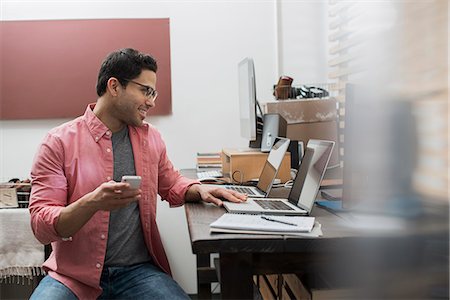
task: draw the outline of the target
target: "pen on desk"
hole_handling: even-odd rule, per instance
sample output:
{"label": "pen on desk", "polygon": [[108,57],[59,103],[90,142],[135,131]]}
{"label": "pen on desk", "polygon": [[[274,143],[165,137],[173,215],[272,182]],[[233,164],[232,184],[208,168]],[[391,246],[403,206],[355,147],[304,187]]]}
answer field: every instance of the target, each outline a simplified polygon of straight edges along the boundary
{"label": "pen on desk", "polygon": [[261,216],[262,219],[269,221],[280,223],[293,226],[299,226],[296,224],[292,223],[283,221],[270,218],[265,216]]}

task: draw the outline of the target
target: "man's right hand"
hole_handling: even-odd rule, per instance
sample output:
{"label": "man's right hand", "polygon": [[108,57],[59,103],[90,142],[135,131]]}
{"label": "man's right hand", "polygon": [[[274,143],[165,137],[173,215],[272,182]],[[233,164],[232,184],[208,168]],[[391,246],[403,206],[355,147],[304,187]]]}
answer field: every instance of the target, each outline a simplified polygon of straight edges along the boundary
{"label": "man's right hand", "polygon": [[66,238],[71,236],[77,232],[96,212],[100,210],[105,211],[109,211],[127,206],[129,203],[140,200],[142,191],[139,189],[131,189],[128,183],[110,181],[101,184],[93,191],[85,195],[78,200],[70,204],[62,209],[56,226],[56,230],[60,236]]}
{"label": "man's right hand", "polygon": [[92,192],[86,204],[97,210],[102,210],[109,211],[124,207],[132,202],[137,201],[141,198],[142,191],[139,189],[131,189],[129,183],[118,182],[111,181],[103,183]]}

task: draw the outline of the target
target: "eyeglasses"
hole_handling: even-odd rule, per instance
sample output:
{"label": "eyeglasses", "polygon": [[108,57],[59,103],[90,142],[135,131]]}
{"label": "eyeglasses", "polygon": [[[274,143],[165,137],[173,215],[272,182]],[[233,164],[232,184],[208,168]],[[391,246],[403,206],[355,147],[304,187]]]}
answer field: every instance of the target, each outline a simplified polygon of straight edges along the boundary
{"label": "eyeglasses", "polygon": [[141,83],[136,82],[132,80],[126,79],[122,79],[124,80],[133,83],[142,87],[145,89],[145,93],[143,90],[144,95],[149,99],[156,100],[157,96],[158,96],[158,92],[156,90],[149,86],[141,84]]}

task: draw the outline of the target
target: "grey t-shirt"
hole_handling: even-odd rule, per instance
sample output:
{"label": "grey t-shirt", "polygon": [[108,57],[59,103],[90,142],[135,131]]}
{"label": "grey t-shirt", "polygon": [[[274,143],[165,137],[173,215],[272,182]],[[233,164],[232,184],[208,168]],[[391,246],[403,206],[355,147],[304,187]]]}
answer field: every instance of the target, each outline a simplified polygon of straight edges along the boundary
{"label": "grey t-shirt", "polygon": [[[123,208],[111,211],[110,216],[109,228],[105,261],[104,266],[127,266],[150,261],[152,261],[145,244],[140,218],[138,202],[134,202]],[[136,175],[133,153],[127,125],[121,131],[112,134],[112,139],[114,166],[114,172],[113,177],[115,181],[120,182],[123,175]]]}

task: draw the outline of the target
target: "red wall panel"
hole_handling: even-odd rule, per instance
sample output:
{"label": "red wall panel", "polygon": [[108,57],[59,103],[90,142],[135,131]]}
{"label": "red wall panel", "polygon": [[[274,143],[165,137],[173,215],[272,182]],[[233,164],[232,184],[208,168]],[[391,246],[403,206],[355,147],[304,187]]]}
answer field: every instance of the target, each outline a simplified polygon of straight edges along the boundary
{"label": "red wall panel", "polygon": [[119,19],[115,20],[63,20],[41,21],[0,21],[1,44],[0,49],[0,119],[22,119],[71,118],[83,114],[87,104],[96,101],[97,97],[95,88],[99,67],[107,54],[118,49],[130,47],[152,55],[158,61],[157,83],[158,97],[155,108],[150,110],[149,115],[166,115],[171,113],[171,81],[169,19]]}

